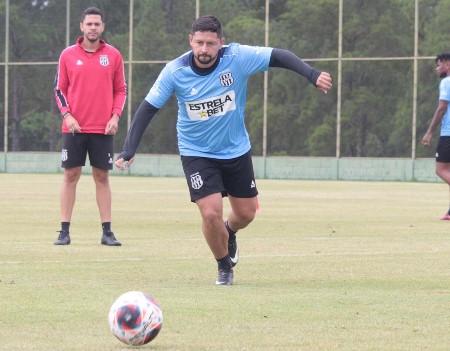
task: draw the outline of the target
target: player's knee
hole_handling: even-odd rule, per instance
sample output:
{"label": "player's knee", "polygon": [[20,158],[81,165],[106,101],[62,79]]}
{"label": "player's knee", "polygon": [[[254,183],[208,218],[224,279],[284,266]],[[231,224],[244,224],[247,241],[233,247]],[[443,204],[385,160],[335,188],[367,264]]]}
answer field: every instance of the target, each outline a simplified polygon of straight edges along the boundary
{"label": "player's knee", "polygon": [[93,172],[93,177],[95,182],[100,185],[107,185],[109,182],[109,175],[107,171],[100,170],[94,169]]}
{"label": "player's knee", "polygon": [[65,183],[71,184],[76,183],[77,183],[80,177],[81,173],[75,169],[66,169],[64,173],[64,177],[63,178]]}
{"label": "player's knee", "polygon": [[203,208],[201,212],[203,220],[207,222],[213,222],[219,220],[221,220],[222,217],[219,211],[217,211],[212,208]]}
{"label": "player's knee", "polygon": [[251,223],[254,219],[256,214],[256,210],[247,210],[236,214],[239,219],[239,222],[246,226],[247,225]]}
{"label": "player's knee", "polygon": [[445,174],[449,172],[442,169],[438,168],[435,171],[436,175],[442,179],[446,180],[445,179]]}

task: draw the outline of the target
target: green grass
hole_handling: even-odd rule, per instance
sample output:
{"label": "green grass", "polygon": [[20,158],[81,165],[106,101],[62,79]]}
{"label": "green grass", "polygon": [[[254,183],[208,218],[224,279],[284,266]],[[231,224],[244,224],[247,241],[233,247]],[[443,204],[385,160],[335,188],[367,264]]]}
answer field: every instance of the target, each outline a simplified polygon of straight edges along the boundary
{"label": "green grass", "polygon": [[113,337],[109,330],[107,316],[111,304],[122,293],[131,290],[144,290],[160,302],[164,315],[163,327],[157,338],[149,344],[138,349],[157,350],[450,350],[450,223],[438,220],[448,207],[448,190],[445,184],[408,183],[258,180],[261,209],[253,224],[237,234],[242,258],[235,270],[235,285],[231,287],[215,287],[216,265],[201,233],[200,217],[196,206],[190,203],[185,180],[176,178],[112,177],[113,197],[113,228],[123,247],[104,247],[100,245],[100,226],[91,176],[85,174],[80,181],[71,230],[72,245],[64,247],[53,246],[59,227],[59,191],[62,175],[30,175],[0,174],[0,350],[132,350]]}

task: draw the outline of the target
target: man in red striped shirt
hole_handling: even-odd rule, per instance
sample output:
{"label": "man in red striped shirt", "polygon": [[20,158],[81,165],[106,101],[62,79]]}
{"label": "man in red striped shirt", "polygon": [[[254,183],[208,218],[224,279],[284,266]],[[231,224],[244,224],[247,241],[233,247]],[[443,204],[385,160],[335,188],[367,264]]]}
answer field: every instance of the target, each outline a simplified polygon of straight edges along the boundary
{"label": "man in red striped shirt", "polygon": [[111,230],[111,191],[109,181],[109,172],[113,167],[113,136],[117,133],[119,120],[123,110],[127,95],[123,58],[118,50],[101,39],[105,26],[103,12],[97,8],[91,6],[83,12],[80,25],[83,36],[77,39],[76,44],[64,49],[60,56],[54,90],[57,104],[63,119],[62,126],[62,150],[61,157],[64,174],[60,195],[61,207],[61,229],[55,245],[70,245],[70,223],[75,202],[77,185],[88,153],[96,188],[96,198],[103,230],[101,244],[111,246],[121,246]]}

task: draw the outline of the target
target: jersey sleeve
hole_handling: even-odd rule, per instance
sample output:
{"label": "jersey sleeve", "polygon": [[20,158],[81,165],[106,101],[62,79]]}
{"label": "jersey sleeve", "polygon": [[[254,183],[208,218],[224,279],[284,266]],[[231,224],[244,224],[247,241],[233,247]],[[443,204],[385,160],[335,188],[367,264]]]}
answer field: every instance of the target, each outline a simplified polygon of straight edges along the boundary
{"label": "jersey sleeve", "polygon": [[116,66],[114,77],[113,86],[113,105],[112,114],[116,113],[121,116],[126,101],[127,93],[127,88],[124,70],[124,64],[122,56],[118,53],[117,55]]}
{"label": "jersey sleeve", "polygon": [[174,92],[174,87],[169,67],[166,65],[159,75],[157,79],[151,88],[145,99],[148,102],[155,107],[159,109],[167,102]]}
{"label": "jersey sleeve", "polygon": [[450,101],[450,79],[445,79],[441,80],[439,87],[439,100]]}
{"label": "jersey sleeve", "polygon": [[249,76],[259,72],[268,70],[270,61],[270,59],[273,48],[267,47],[263,47],[243,45],[239,45],[235,48],[238,50],[238,56],[239,63],[244,72]]}
{"label": "jersey sleeve", "polygon": [[66,112],[70,112],[70,106],[69,102],[67,98],[67,92],[69,83],[66,64],[66,56],[63,51],[60,57],[55,77],[54,88],[54,93],[57,105],[60,112],[63,116]]}

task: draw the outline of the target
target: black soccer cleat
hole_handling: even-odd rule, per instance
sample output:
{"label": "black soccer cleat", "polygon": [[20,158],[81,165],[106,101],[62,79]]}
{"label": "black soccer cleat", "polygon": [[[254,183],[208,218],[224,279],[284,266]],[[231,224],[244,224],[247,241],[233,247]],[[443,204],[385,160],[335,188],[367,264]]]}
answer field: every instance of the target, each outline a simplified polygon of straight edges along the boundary
{"label": "black soccer cleat", "polygon": [[57,240],[54,243],[54,245],[69,245],[71,241],[69,233],[69,231],[65,230],[60,230],[62,231],[57,231],[60,233]]}
{"label": "black soccer cleat", "polygon": [[233,283],[233,269],[219,269],[218,272],[218,276],[217,280],[215,284],[218,285],[232,285]]}
{"label": "black soccer cleat", "polygon": [[232,263],[233,268],[238,262],[239,258],[239,249],[237,243],[236,238],[233,240],[229,240],[228,243],[228,252]]}
{"label": "black soccer cleat", "polygon": [[111,246],[121,246],[121,242],[116,239],[113,232],[110,231],[105,234],[102,235],[101,242],[102,245]]}

